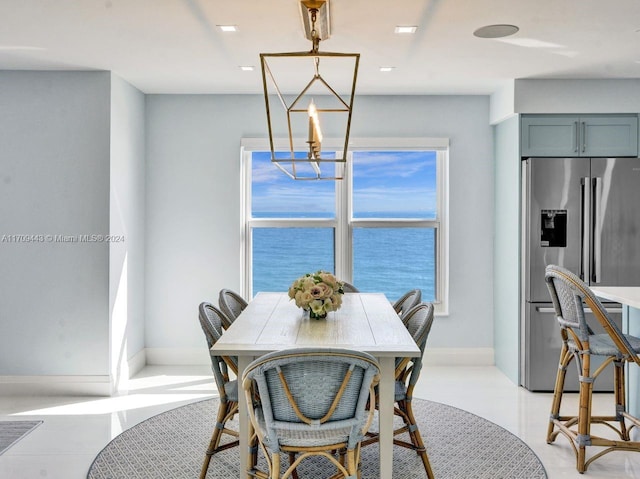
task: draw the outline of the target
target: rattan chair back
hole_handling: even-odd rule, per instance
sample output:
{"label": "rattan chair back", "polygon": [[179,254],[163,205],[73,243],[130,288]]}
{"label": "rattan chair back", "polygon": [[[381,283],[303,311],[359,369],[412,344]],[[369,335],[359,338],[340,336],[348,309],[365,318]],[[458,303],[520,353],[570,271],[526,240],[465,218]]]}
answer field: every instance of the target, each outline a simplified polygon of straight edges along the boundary
{"label": "rattan chair back", "polygon": [[[204,302],[199,305],[199,317],[200,323],[206,338],[209,349],[213,346],[222,335],[223,331],[223,322],[227,316],[210,302]],[[217,369],[221,371],[227,371],[228,367],[236,376],[238,369],[238,362],[237,357],[227,356],[215,356],[210,351],[213,371],[216,375],[216,364],[218,365]]]}
{"label": "rattan chair back", "polygon": [[228,329],[248,304],[246,300],[236,292],[229,289],[221,289],[218,295],[218,305],[224,314],[222,321],[222,326],[224,329]]}
{"label": "rattan chair back", "polygon": [[356,293],[360,292],[358,288],[357,288],[352,284],[347,282],[343,282],[343,292],[346,293]]}
{"label": "rattan chair back", "polygon": [[222,319],[222,325],[224,329],[228,329],[228,328],[248,305],[247,301],[237,293],[229,289],[222,289],[219,293],[219,298],[218,302],[220,309],[224,313],[224,317]]}
{"label": "rattan chair back", "polygon": [[420,303],[422,295],[421,290],[418,289],[414,289],[407,292],[400,298],[397,301],[393,303],[393,307],[396,312],[401,318],[410,310]]}
{"label": "rattan chair back", "polygon": [[405,313],[402,319],[405,325],[421,352],[421,356],[414,358],[396,358],[396,377],[400,376],[407,364],[412,363],[414,370],[413,375],[416,375],[416,380],[420,370],[428,336],[431,330],[434,318],[434,307],[432,303],[420,303]]}

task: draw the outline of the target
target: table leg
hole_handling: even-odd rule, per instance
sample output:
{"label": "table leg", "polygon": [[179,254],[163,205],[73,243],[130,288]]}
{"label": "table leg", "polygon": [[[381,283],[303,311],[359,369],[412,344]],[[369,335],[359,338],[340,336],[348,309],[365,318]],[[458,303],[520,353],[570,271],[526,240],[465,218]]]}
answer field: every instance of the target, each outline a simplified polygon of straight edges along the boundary
{"label": "table leg", "polygon": [[395,357],[380,357],[378,360],[380,367],[380,381],[378,389],[379,395],[379,443],[380,479],[392,479],[393,453],[393,417],[395,374]]}
{"label": "table leg", "polygon": [[238,357],[238,390],[239,394],[238,403],[239,444],[240,460],[240,478],[245,479],[249,477],[246,472],[249,459],[249,425],[248,410],[241,382],[242,374],[253,358],[249,356],[241,356]]}

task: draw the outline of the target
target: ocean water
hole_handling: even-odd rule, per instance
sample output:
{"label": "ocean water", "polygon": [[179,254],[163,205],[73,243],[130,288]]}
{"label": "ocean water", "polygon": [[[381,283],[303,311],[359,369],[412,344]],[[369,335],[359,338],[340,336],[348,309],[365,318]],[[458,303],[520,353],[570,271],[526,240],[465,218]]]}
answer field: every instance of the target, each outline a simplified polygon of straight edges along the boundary
{"label": "ocean water", "polygon": [[[410,289],[421,289],[424,301],[435,300],[435,231],[430,228],[353,228],[353,284],[362,292],[383,292],[393,302]],[[333,228],[303,228],[254,228],[253,233],[253,294],[262,291],[286,291],[293,281],[306,273],[319,270],[334,271]],[[276,217],[285,216],[279,214],[267,216]],[[406,214],[394,216],[415,217]]]}

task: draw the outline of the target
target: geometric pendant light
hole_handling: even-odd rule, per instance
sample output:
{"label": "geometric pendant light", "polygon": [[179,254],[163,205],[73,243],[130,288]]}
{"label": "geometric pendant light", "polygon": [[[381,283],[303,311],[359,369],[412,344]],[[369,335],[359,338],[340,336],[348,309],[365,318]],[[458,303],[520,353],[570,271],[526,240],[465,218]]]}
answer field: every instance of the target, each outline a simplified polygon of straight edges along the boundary
{"label": "geometric pendant light", "polygon": [[[301,0],[300,5],[305,35],[312,43],[311,51],[284,53],[260,53],[263,85],[272,162],[292,179],[302,180],[343,179],[346,161],[353,105],[360,53],[319,52],[319,42],[329,37],[329,2],[325,0]],[[283,148],[274,144],[274,136],[285,131],[288,135],[288,145]],[[332,143],[327,150],[326,138],[337,139],[337,143]]]}

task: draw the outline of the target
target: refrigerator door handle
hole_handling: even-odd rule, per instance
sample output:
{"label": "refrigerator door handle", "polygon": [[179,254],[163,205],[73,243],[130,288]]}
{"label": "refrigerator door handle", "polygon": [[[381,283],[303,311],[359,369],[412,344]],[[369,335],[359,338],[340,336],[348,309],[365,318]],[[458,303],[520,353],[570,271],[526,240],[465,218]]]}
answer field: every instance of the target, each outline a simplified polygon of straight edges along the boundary
{"label": "refrigerator door handle", "polygon": [[[536,307],[536,311],[540,313],[554,313],[555,315],[555,309],[552,307]],[[612,314],[621,314],[622,312],[622,307],[611,307],[609,308],[604,308],[607,313]],[[584,311],[586,313],[592,313],[591,309],[585,306]]]}
{"label": "refrigerator door handle", "polygon": [[602,178],[596,177],[592,179],[593,183],[594,191],[592,198],[593,204],[592,202],[593,220],[592,224],[593,236],[593,246],[592,275],[592,283],[598,283],[601,281],[602,249],[601,241],[602,237],[602,227],[600,207],[602,190]]}
{"label": "refrigerator door handle", "polygon": [[590,233],[587,225],[590,225],[590,208],[591,200],[590,177],[583,177],[581,180],[581,216],[582,218],[580,228],[581,228],[580,235],[581,235],[580,248],[581,261],[580,266],[579,276],[583,281],[588,282],[590,261],[589,254],[589,237]]}

